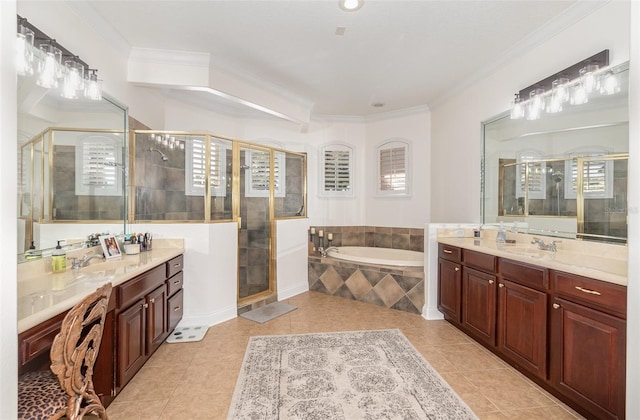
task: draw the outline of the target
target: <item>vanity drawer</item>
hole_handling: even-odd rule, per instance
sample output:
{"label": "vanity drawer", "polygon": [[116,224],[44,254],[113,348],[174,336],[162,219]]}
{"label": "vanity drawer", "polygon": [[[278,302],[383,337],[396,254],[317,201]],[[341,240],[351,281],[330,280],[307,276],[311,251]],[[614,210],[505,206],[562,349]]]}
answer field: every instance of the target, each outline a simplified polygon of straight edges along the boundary
{"label": "vanity drawer", "polygon": [[158,286],[163,284],[166,278],[166,269],[164,265],[161,265],[139,276],[124,283],[117,288],[118,308],[123,309],[130,305],[133,302],[139,299]]}
{"label": "vanity drawer", "polygon": [[495,274],[496,268],[497,257],[491,255],[468,250],[464,248],[463,253],[463,261],[465,265],[485,271]]}
{"label": "vanity drawer", "polygon": [[166,277],[169,278],[181,271],[182,271],[183,267],[183,255],[180,255],[166,262]]}
{"label": "vanity drawer", "polygon": [[19,357],[19,367],[22,367],[32,360],[41,355],[49,353],[55,336],[60,332],[62,322],[68,311],[66,311],[20,334],[18,340],[20,346]]}
{"label": "vanity drawer", "polygon": [[183,287],[183,272],[179,272],[179,273],[172,277],[166,280],[167,286],[167,292],[168,290],[167,296],[171,296]]}
{"label": "vanity drawer", "polygon": [[167,303],[168,307],[168,331],[171,331],[177,326],[183,315],[183,299],[184,291],[180,290],[173,296],[169,298]]}
{"label": "vanity drawer", "polygon": [[554,295],[576,302],[583,303],[591,307],[605,311],[613,315],[626,319],[627,307],[627,288],[623,286],[567,273],[556,271],[552,271],[552,278]]}
{"label": "vanity drawer", "polygon": [[499,273],[504,280],[509,280],[523,285],[532,287],[539,290],[549,290],[549,278],[548,269],[523,263],[507,259],[499,258]]}
{"label": "vanity drawer", "polygon": [[447,260],[454,261],[461,261],[461,248],[440,243],[439,244],[439,257]]}

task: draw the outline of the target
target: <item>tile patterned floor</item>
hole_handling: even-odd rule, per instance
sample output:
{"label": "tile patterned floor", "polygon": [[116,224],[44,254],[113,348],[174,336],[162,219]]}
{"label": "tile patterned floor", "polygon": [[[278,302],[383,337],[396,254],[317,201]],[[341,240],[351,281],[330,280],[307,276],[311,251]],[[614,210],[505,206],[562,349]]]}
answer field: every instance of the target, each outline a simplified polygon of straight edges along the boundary
{"label": "tile patterned floor", "polygon": [[288,334],[392,328],[399,328],[412,343],[482,420],[505,419],[576,419],[581,417],[481,346],[444,321],[426,321],[421,316],[315,292],[307,292],[284,301],[298,307],[298,309],[262,325],[240,317],[211,327],[203,340],[195,343],[163,344],[108,408],[107,412],[111,420],[154,419],[225,419],[249,337],[255,335]]}

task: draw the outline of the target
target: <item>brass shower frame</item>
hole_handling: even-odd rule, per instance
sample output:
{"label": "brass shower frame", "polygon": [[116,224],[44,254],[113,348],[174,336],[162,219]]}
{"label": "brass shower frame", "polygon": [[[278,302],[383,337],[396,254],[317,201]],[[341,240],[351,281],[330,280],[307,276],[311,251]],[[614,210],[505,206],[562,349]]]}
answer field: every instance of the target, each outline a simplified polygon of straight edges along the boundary
{"label": "brass shower frame", "polygon": [[[212,138],[231,142],[233,159],[232,166],[232,218],[211,220],[211,193],[210,176],[205,176],[204,220],[145,220],[144,223],[221,223],[236,222],[239,236],[242,221],[240,214],[240,149],[244,147],[249,149],[269,152],[270,156],[269,221],[270,232],[269,251],[269,286],[268,290],[243,298],[238,299],[239,306],[262,300],[276,293],[277,288],[276,269],[276,235],[274,234],[277,220],[298,219],[307,217],[307,154],[302,152],[295,152],[280,148],[245,141],[229,137],[217,135],[206,132],[147,130],[130,130],[129,153],[129,175],[128,196],[135,198],[135,164],[136,134],[156,134],[192,137],[205,137],[205,173],[209,174],[211,170],[210,153],[211,142]],[[274,169],[276,152],[282,152],[300,157],[303,162],[303,202],[304,210],[300,216],[275,217],[275,174]],[[130,199],[129,204],[128,223],[135,224],[135,199]],[[236,281],[239,295],[239,281]]]}
{"label": "brass shower frame", "polygon": [[[528,197],[529,189],[529,169],[528,171],[529,164],[542,163],[564,162],[576,160],[577,171],[576,194],[576,207],[577,229],[578,235],[584,234],[585,215],[584,196],[584,163],[589,161],[614,160],[621,160],[628,159],[628,153],[622,153],[599,156],[590,156],[570,158],[562,158],[531,160],[524,162],[517,162],[501,164],[499,168],[499,203],[498,214],[504,217],[520,217],[529,215],[529,201]],[[524,211],[522,215],[508,215],[504,214],[504,174],[505,168],[520,165],[525,165],[524,207]],[[574,218],[570,216],[546,215],[540,215],[536,217],[547,218]]]}

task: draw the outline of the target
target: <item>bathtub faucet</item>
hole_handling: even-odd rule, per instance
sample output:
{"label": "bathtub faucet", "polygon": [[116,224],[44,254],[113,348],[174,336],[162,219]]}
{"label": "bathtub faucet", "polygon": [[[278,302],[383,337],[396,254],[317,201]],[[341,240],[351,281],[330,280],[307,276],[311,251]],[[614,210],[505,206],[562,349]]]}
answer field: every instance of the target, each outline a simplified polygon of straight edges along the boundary
{"label": "bathtub faucet", "polygon": [[321,254],[322,257],[327,257],[329,249],[330,250],[336,250],[336,252],[339,252],[339,248],[334,246],[332,246],[325,249],[326,248],[320,248],[319,250]]}

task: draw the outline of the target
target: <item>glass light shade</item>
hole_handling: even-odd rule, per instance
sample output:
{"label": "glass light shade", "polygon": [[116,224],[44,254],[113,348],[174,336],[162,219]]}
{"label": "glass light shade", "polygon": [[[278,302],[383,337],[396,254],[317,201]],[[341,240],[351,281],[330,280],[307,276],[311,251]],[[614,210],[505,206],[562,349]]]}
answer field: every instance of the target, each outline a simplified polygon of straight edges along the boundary
{"label": "glass light shade", "polygon": [[512,118],[510,119],[519,119],[524,117],[525,115],[525,109],[523,104],[519,96],[519,94],[515,94],[515,96],[514,100],[512,104],[510,117]]}
{"label": "glass light shade", "polygon": [[532,100],[527,104],[526,120],[536,120],[540,118],[542,109],[540,103],[536,101]]}
{"label": "glass light shade", "polygon": [[617,93],[621,91],[620,82],[618,76],[611,71],[609,71],[601,76],[600,85],[600,93],[605,95],[609,95]]}
{"label": "glass light shade", "polygon": [[61,96],[70,99],[77,98],[78,91],[82,91],[84,88],[84,67],[79,63],[75,61],[65,61],[65,73],[63,87]]}
{"label": "glass light shade", "polygon": [[595,64],[589,64],[579,70],[579,74],[582,82],[586,91],[586,93],[590,93],[595,90],[599,90],[599,80],[597,72],[599,68],[599,66]]}
{"label": "glass light shade", "polygon": [[584,104],[588,102],[588,94],[586,89],[583,83],[578,83],[571,89],[571,94],[570,103],[573,105],[577,105]]}
{"label": "glass light shade", "polygon": [[543,96],[545,92],[544,89],[540,88],[536,88],[530,92],[529,105],[529,107],[536,107],[540,110],[543,110],[545,107],[544,100],[544,96]]}
{"label": "glass light shade", "polygon": [[97,75],[95,71],[91,71],[93,72],[85,83],[85,89],[84,93],[86,98],[93,100],[102,100],[102,87],[101,85],[102,81],[97,79]]}
{"label": "glass light shade", "polygon": [[58,86],[58,80],[60,77],[61,67],[62,51],[58,48],[50,44],[40,44],[40,50],[42,54],[42,60],[39,64],[39,76],[36,83],[40,86],[46,88],[53,88]]}
{"label": "glass light shade", "polygon": [[570,99],[569,88],[569,79],[565,77],[561,77],[556,79],[552,82],[552,96],[555,96],[558,101],[562,102],[566,102]]}
{"label": "glass light shade", "polygon": [[16,64],[17,68],[17,73],[22,76],[32,75],[34,71],[33,68],[33,56],[34,32],[22,25],[19,25],[17,36],[16,52],[17,56]]}
{"label": "glass light shade", "polygon": [[557,113],[562,111],[563,107],[562,108],[563,101],[560,95],[556,94],[557,93],[552,93],[549,97],[547,102],[546,111],[548,113]]}

